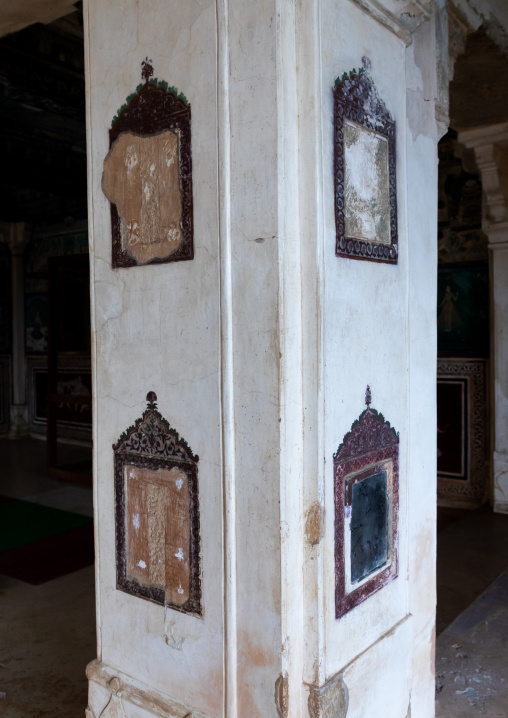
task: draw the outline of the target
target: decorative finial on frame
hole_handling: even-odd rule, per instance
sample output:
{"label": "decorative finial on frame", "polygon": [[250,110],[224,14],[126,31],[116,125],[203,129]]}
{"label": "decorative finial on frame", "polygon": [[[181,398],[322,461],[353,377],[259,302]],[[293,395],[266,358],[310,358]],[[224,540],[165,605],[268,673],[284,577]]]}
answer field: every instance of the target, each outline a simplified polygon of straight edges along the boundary
{"label": "decorative finial on frame", "polygon": [[153,391],[149,391],[146,397],[146,401],[148,402],[149,408],[156,407],[157,397],[156,393]]}
{"label": "decorative finial on frame", "polygon": [[370,70],[372,65],[371,61],[367,56],[363,56],[362,59],[362,65],[365,70],[368,71]]}
{"label": "decorative finial on frame", "polygon": [[369,409],[372,400],[371,391],[370,387],[371,386],[367,385],[365,396],[365,403]]}
{"label": "decorative finial on frame", "polygon": [[152,60],[149,60],[147,56],[144,61],[143,60],[141,64],[142,68],[141,76],[145,80],[145,84],[149,82],[150,77],[152,77],[154,73],[153,65],[152,64]]}

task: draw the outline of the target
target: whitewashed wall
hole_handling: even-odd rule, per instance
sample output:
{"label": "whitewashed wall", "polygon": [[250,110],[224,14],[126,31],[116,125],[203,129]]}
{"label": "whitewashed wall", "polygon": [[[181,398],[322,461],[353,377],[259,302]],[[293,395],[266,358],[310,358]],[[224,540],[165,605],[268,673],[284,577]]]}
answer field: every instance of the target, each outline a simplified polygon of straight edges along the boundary
{"label": "whitewashed wall", "polygon": [[[186,715],[176,704],[193,708],[195,716],[246,718],[277,716],[274,694],[278,675],[287,673],[289,690],[288,718],[308,717],[308,690],[342,672],[350,695],[348,718],[397,718],[433,716],[432,636],[435,599],[435,317],[437,180],[436,176],[434,19],[430,18],[411,35],[395,23],[397,33],[349,0],[259,0],[188,0],[184,4],[162,0],[88,0],[85,4],[88,104],[89,179],[94,345],[98,643],[100,664],[91,670],[90,707],[98,717],[108,699],[110,676],[124,674],[153,696],[143,704],[144,715],[165,715],[153,707],[166,696],[175,701],[174,716]],[[159,409],[199,455],[204,618],[200,619],[169,611],[115,590],[115,570],[112,442],[143,412],[147,390],[157,392]],[[152,58],[156,76],[181,89],[191,102],[195,260],[188,262],[112,270],[109,205],[99,186],[111,119],[140,80],[140,62]],[[400,433],[399,578],[338,621],[334,617],[333,454],[362,409],[366,384],[371,386],[374,404]],[[364,54],[371,59],[374,82],[397,124],[399,264],[390,266],[337,258],[334,249],[332,88],[336,77],[360,65]],[[305,514],[316,504],[324,509],[324,537],[313,547],[305,535]],[[167,645],[168,637],[185,638],[181,652]],[[126,716],[139,715],[126,697]]]}
{"label": "whitewashed wall", "polygon": [[[223,593],[220,365],[219,258],[217,181],[218,165],[217,126],[217,27],[215,3],[205,0],[170,4],[161,0],[134,2],[130,0],[91,0],[85,6],[88,106],[89,204],[93,304],[95,497],[97,553],[98,656],[103,662],[164,693],[211,716],[221,716],[223,697]],[[144,412],[147,391],[155,390],[160,411],[200,457],[199,472],[204,619],[171,611],[166,632],[185,639],[181,652],[166,645],[164,608],[116,590],[114,527],[113,442]],[[156,76],[185,93],[192,107],[192,129],[195,260],[112,271],[110,208],[101,188],[103,161],[109,149],[108,129],[117,110],[141,80],[141,62],[147,55],[153,62]],[[100,715],[100,702],[93,708]]]}
{"label": "whitewashed wall", "polygon": [[[300,29],[300,121],[303,164],[300,179],[302,250],[302,270],[309,300],[304,323],[304,357],[306,424],[305,507],[317,499],[325,505],[325,537],[318,550],[308,548],[305,565],[305,613],[312,618],[305,625],[307,651],[304,661],[304,681],[321,685],[337,673],[343,672],[350,699],[348,716],[406,716],[410,706],[412,716],[433,716],[433,637],[435,602],[435,380],[436,330],[435,325],[437,176],[435,102],[434,29],[433,18],[414,32],[411,45],[350,2],[323,2],[302,11]],[[334,566],[333,453],[362,409],[366,384],[371,386],[374,405],[400,433],[399,578],[337,621],[334,608]],[[360,65],[363,55],[371,59],[373,80],[397,124],[397,162],[399,261],[396,267],[336,258],[334,254],[335,233],[332,173],[333,164],[332,89],[336,77]]]}

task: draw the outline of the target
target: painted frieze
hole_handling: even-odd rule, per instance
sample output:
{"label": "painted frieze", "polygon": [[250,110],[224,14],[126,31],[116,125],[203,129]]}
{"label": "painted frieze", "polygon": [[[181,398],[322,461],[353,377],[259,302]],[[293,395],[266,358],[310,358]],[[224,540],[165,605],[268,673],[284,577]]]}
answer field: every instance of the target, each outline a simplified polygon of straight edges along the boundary
{"label": "painted frieze", "polygon": [[191,107],[184,95],[175,88],[153,77],[153,67],[147,57],[142,64],[142,76],[144,83],[140,84],[114,118],[109,132],[110,150],[104,161],[102,188],[111,205],[112,241],[112,267],[123,267],[190,260],[194,257],[191,138]]}
{"label": "painted frieze", "polygon": [[142,417],[113,444],[115,463],[116,549],[117,571],[117,589],[184,612],[201,615],[201,603],[198,483],[197,468],[199,457],[192,452],[187,444],[158,412],[155,392],[149,392],[147,399],[148,405]]}
{"label": "painted frieze", "polygon": [[334,88],[334,171],[336,238],[336,255],[358,259],[396,264],[398,259],[395,142],[395,123],[378,93],[368,70],[371,61],[363,57],[363,66],[357,72],[355,68],[336,80]]}
{"label": "painted frieze", "polygon": [[371,391],[367,386],[366,399],[366,408],[354,424],[334,455],[336,619],[340,617],[381,588],[398,574],[398,495],[399,473],[398,468],[399,436],[381,414],[371,407]]}

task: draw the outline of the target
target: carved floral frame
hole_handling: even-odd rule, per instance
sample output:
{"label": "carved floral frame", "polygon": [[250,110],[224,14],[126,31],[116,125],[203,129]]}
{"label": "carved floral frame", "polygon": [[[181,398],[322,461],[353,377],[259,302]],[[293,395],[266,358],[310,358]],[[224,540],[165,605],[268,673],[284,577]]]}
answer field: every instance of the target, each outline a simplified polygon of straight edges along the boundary
{"label": "carved floral frame", "polygon": [[[384,586],[398,576],[398,516],[399,482],[399,436],[382,415],[370,407],[370,391],[368,387],[367,392],[367,408],[354,423],[333,457],[334,475],[335,519],[335,614],[338,619]],[[359,583],[358,587],[348,592],[346,577],[346,562],[351,558],[345,555],[345,522],[346,513],[351,511],[351,484],[384,469],[388,463],[391,468],[391,500],[389,504],[389,520],[388,524],[390,553],[389,560],[384,568],[374,571],[371,577]]]}
{"label": "carved floral frame", "polygon": [[111,203],[112,247],[112,268],[140,266],[189,260],[194,258],[193,221],[192,158],[191,149],[191,107],[184,95],[163,81],[153,78],[153,68],[148,59],[142,63],[144,84],[138,85],[136,92],[127,98],[127,103],[121,107],[113,120],[109,135],[110,151],[115,142],[122,133],[130,132],[142,137],[148,137],[170,130],[178,136],[179,170],[182,201],[182,228],[183,241],[176,251],[164,258],[156,258],[141,264],[122,247],[121,221],[115,204]]}
{"label": "carved floral frame", "polygon": [[[396,157],[396,125],[384,103],[379,97],[372,78],[363,67],[357,72],[345,73],[341,78],[337,78],[333,91],[334,97],[334,193],[336,236],[335,255],[356,259],[393,264],[397,264],[399,255],[397,220]],[[390,244],[372,242],[346,236],[345,213],[345,157],[344,124],[346,119],[385,138],[388,145],[388,164],[390,220],[389,224]]]}
{"label": "carved floral frame", "polygon": [[[123,434],[113,446],[114,456],[117,589],[161,605],[166,605],[176,611],[202,616],[200,560],[200,520],[198,490],[198,475],[197,466],[199,458],[162,416],[157,409],[155,392],[150,392],[147,397],[148,405],[141,418]],[[127,577],[127,551],[125,469],[127,465],[156,471],[162,469],[183,468],[188,477],[189,487],[190,538],[189,564],[190,568],[189,599],[182,606],[165,601],[165,590],[156,586],[143,585]]]}

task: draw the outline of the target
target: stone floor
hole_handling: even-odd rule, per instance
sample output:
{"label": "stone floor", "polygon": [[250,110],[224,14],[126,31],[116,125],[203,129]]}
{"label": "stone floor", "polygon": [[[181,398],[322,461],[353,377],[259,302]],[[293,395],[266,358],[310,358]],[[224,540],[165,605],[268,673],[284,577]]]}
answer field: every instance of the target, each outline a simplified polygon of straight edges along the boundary
{"label": "stone floor", "polygon": [[[437,580],[438,593],[436,670],[438,691],[436,705],[436,718],[471,718],[481,715],[493,718],[508,717],[508,516],[494,514],[485,507],[474,512],[439,508]],[[32,586],[0,575],[0,718],[74,718],[83,716],[87,701],[86,664],[96,656],[95,640],[94,571],[90,567],[39,586]],[[56,481],[45,475],[45,443],[34,440],[15,442],[0,439],[0,494],[89,515],[92,507],[91,489]],[[72,448],[63,448],[63,453],[73,457]]]}
{"label": "stone floor", "polygon": [[436,718],[476,718],[481,715],[490,718],[506,718],[508,714],[508,573],[504,573],[438,637],[436,651]]}
{"label": "stone floor", "polygon": [[484,715],[490,718],[507,718],[508,711],[508,515],[493,514],[486,506],[473,512],[444,509],[438,509],[437,614],[436,679],[436,718],[473,718]]}
{"label": "stone floor", "polygon": [[[75,718],[83,716],[87,703],[87,684],[85,669],[88,662],[96,657],[94,578],[94,567],[89,567],[39,586],[34,586],[0,575],[0,718]],[[0,438],[0,494],[86,515],[92,515],[92,489],[58,481],[48,477],[45,468],[45,442],[37,440],[10,441]],[[83,448],[61,445],[60,450],[64,461],[81,460],[86,453]]]}
{"label": "stone floor", "polygon": [[475,511],[469,511],[442,508],[438,508],[437,561],[437,604],[436,631],[438,635],[462,612],[497,578],[500,573],[508,569],[508,515],[494,514],[487,505]]}
{"label": "stone floor", "polygon": [[39,586],[32,586],[0,575],[0,717],[9,718],[82,718],[87,704],[87,681],[85,675],[86,665],[96,657],[94,582],[94,567],[90,567]]}

